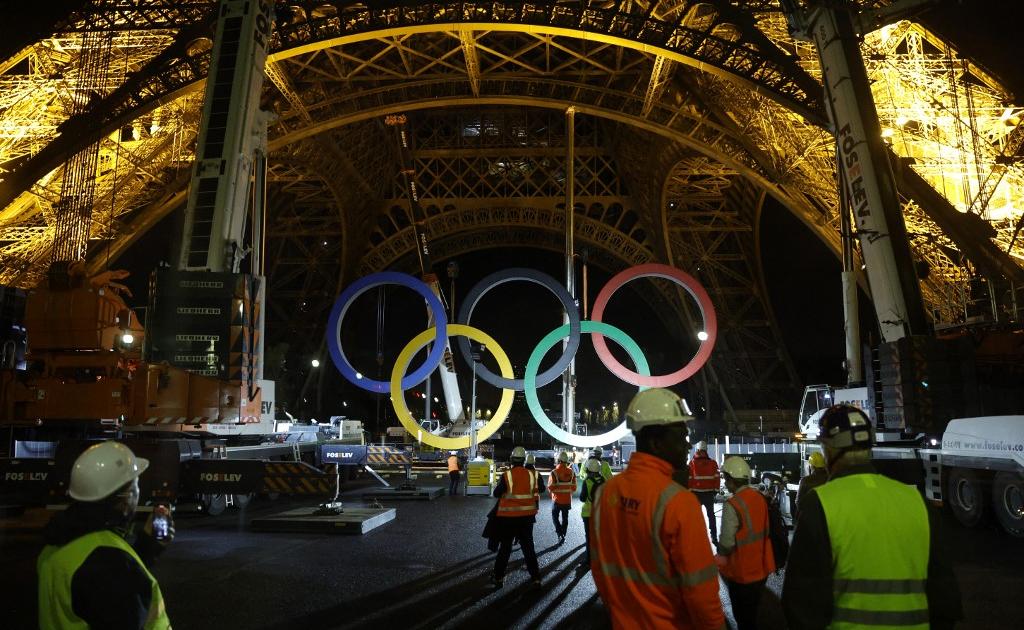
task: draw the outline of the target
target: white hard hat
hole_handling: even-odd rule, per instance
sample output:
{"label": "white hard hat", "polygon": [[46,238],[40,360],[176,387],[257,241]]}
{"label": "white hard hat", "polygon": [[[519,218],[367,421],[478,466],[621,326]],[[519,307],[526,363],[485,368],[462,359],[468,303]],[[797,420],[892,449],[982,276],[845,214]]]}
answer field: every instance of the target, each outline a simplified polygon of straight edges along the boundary
{"label": "white hard hat", "polygon": [[594,447],[591,451],[591,455],[592,457],[601,458],[603,455],[603,449],[600,447]]}
{"label": "white hard hat", "polygon": [[450,451],[449,454],[452,455],[457,455],[457,451]]}
{"label": "white hard hat", "polygon": [[599,472],[601,468],[601,464],[598,460],[594,459],[589,459],[586,464],[586,468],[587,472],[595,472],[593,473]]}
{"label": "white hard hat", "polygon": [[510,459],[514,461],[524,461],[526,458],[526,452],[524,448],[520,446],[518,446],[513,449],[511,454]]}
{"label": "white hard hat", "polygon": [[525,462],[527,464],[535,464],[535,455],[532,453],[530,453],[526,455]]}
{"label": "white hard hat", "polygon": [[99,501],[108,497],[116,491],[141,475],[148,468],[149,460],[135,456],[129,447],[117,442],[107,441],[90,447],[79,456],[75,462],[71,474],[69,493],[72,498],[79,501],[92,502]]}
{"label": "white hard hat", "polygon": [[563,451],[559,454],[558,459],[558,461],[564,463],[568,463],[570,459],[569,455],[567,452]]}
{"label": "white hard hat", "polygon": [[653,388],[637,393],[630,402],[626,412],[627,427],[635,433],[647,426],[667,425],[690,421],[694,417],[685,413],[682,404],[682,399],[677,395],[669,390],[660,388]]}
{"label": "white hard hat", "polygon": [[707,442],[703,440],[700,440],[695,446],[695,450],[698,451],[707,451],[707,446],[708,448]]}
{"label": "white hard hat", "polygon": [[731,456],[725,459],[721,468],[724,473],[736,480],[744,480],[749,481],[751,472],[749,465],[743,458],[736,456]]}

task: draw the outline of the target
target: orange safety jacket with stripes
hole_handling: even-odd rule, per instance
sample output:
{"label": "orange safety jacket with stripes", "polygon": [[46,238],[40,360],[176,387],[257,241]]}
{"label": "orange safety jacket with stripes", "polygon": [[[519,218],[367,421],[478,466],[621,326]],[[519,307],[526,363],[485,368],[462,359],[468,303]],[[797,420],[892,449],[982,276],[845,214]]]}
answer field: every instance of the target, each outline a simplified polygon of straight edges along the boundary
{"label": "orange safety jacket with stripes", "polygon": [[560,462],[549,474],[548,489],[552,499],[556,504],[563,505],[571,505],[572,495],[575,492],[577,483],[576,476],[572,469],[565,464]]}
{"label": "orange safety jacket with stripes", "polygon": [[599,592],[609,610],[614,628],[715,629],[726,627],[719,595],[718,575],[699,502],[691,492],[672,480],[673,467],[669,462],[649,454],[638,452],[633,454],[626,470],[605,483],[598,490],[590,523],[593,548],[590,567]]}
{"label": "orange safety jacket with stripes", "polygon": [[515,466],[504,473],[506,492],[500,497],[496,516],[501,517],[522,517],[535,516],[538,511],[538,504],[539,496],[537,479],[538,471],[528,469],[522,466]]}
{"label": "orange safety jacket with stripes", "polygon": [[699,491],[718,491],[721,483],[718,463],[709,457],[706,451],[698,451],[691,460],[689,466],[688,486],[690,490]]}
{"label": "orange safety jacket with stripes", "polygon": [[769,517],[767,501],[759,491],[748,486],[743,486],[727,502],[737,513],[739,522],[733,551],[726,556],[726,563],[721,569],[722,575],[733,582],[743,584],[751,583],[766,579],[776,568],[774,555],[769,536]]}

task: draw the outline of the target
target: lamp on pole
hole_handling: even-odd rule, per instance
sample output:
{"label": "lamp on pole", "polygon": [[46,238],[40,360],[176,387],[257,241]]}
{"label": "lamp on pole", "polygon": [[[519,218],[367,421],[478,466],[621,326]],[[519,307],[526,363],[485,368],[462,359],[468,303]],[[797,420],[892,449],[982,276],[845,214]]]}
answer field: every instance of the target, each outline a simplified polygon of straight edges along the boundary
{"label": "lamp on pole", "polygon": [[476,367],[487,347],[481,344],[478,349],[474,349],[471,354],[472,358],[472,375],[471,398],[470,429],[470,446],[469,459],[475,459],[477,454],[476,421],[476,412],[477,408],[476,403]]}

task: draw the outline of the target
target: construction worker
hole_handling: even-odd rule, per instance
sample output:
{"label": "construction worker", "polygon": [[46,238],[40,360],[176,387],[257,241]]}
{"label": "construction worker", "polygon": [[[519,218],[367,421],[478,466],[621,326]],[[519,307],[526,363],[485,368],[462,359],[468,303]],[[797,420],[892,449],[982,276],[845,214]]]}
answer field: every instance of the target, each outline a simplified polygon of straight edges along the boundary
{"label": "construction worker", "polygon": [[655,388],[639,392],[626,409],[626,420],[636,439],[636,450],[624,472],[607,481],[597,493],[590,524],[593,541],[591,567],[596,587],[609,610],[614,628],[693,628],[706,629],[725,628],[725,621],[719,597],[718,573],[708,537],[695,534],[704,531],[703,517],[699,502],[691,492],[672,480],[673,472],[686,469],[689,448],[687,422],[693,418],[684,412],[681,399],[670,390]]}
{"label": "construction worker", "polygon": [[[78,457],[73,466],[68,492],[73,501],[66,510],[53,518],[43,534],[46,544],[38,559],[39,628],[170,628],[159,585],[147,567],[173,538],[174,530],[169,511],[161,506],[150,515],[133,547],[125,538],[132,525],[139,498],[138,478],[148,467],[148,459],[136,458],[128,446],[110,441],[91,446]],[[154,518],[157,514],[164,519],[155,530]]]}
{"label": "construction worker", "polygon": [[552,500],[552,518],[559,545],[563,544],[566,536],[573,494],[576,488],[576,475],[569,466],[569,458],[568,453],[563,451],[559,456],[557,466],[550,472],[547,486]]}
{"label": "construction worker", "polygon": [[461,474],[457,451],[450,451],[447,461],[447,465],[450,482],[448,492],[449,496],[455,496],[457,493]]}
{"label": "construction worker", "polygon": [[808,462],[811,472],[803,477],[800,481],[796,498],[796,502],[793,511],[793,516],[795,523],[799,516],[799,510],[801,502],[810,490],[827,482],[828,480],[828,473],[825,466],[825,460],[822,453],[816,451],[810,455]]}
{"label": "construction worker", "polygon": [[718,563],[727,586],[734,616],[739,630],[756,629],[758,607],[767,577],[777,569],[769,536],[769,516],[767,500],[759,491],[749,486],[751,472],[748,464],[740,457],[732,456],[723,461],[722,474],[727,489],[732,495],[723,507],[722,524]]}
{"label": "construction worker", "polygon": [[789,554],[782,599],[790,630],[833,628],[951,628],[962,615],[958,587],[936,539],[939,524],[935,512],[930,515],[918,490],[878,474],[871,463],[872,428],[868,417],[858,408],[841,404],[828,409],[820,419],[820,437],[830,481],[811,490],[801,502],[801,513]]}
{"label": "construction worker", "polygon": [[717,523],[715,513],[715,498],[718,493],[721,483],[719,469],[717,462],[709,457],[706,442],[702,440],[695,445],[695,453],[689,464],[688,487],[696,496],[703,507],[707,516],[711,542],[717,546],[718,540]]}
{"label": "construction worker", "polygon": [[503,587],[503,579],[514,541],[518,540],[529,572],[534,585],[540,585],[540,575],[533,537],[533,528],[538,508],[539,495],[545,491],[544,481],[535,470],[530,470],[525,467],[527,455],[524,447],[518,446],[513,449],[510,459],[511,468],[502,475],[492,495],[499,499],[494,521],[499,547],[495,563],[493,582],[496,588]]}
{"label": "construction worker", "polygon": [[[598,461],[600,473],[606,481],[612,478],[613,474],[610,464],[607,461],[603,460],[603,449],[600,447],[594,447],[591,451],[587,460],[588,463],[591,459]],[[586,478],[587,472],[587,468],[585,463],[583,469],[582,476]]]}
{"label": "construction worker", "polygon": [[592,550],[590,524],[593,502],[598,490],[607,481],[600,473],[600,462],[595,459],[589,459],[586,465],[590,474],[583,480],[579,498],[583,503],[581,511],[584,527],[586,544],[583,562],[589,566]]}

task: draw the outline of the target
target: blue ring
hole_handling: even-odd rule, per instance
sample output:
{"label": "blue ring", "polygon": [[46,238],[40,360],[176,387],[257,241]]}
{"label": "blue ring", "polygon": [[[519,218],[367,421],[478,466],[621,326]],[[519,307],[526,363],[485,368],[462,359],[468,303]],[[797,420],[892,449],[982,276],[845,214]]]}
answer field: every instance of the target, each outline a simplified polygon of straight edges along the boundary
{"label": "blue ring", "polygon": [[[516,281],[525,281],[535,283],[548,289],[561,303],[568,316],[568,337],[565,349],[557,361],[545,371],[536,376],[536,386],[545,386],[561,376],[574,358],[580,344],[581,330],[581,320],[576,301],[564,286],[548,274],[530,268],[512,268],[493,273],[479,281],[471,290],[464,299],[458,315],[458,323],[469,325],[472,314],[479,300],[491,289],[507,282]],[[496,375],[481,363],[476,363],[476,376],[495,387],[520,391],[525,391],[524,379],[506,378]],[[469,338],[459,336],[457,342],[461,356],[472,368],[473,362]]]}
{"label": "blue ring", "polygon": [[[331,311],[327,328],[327,344],[331,358],[341,375],[354,385],[368,391],[376,393],[389,393],[391,383],[357,376],[358,372],[352,367],[340,344],[341,325],[348,308],[354,300],[367,291],[382,285],[395,284],[414,290],[424,298],[435,320],[436,335],[434,339],[441,340],[447,339],[447,318],[444,307],[428,285],[411,275],[395,272],[378,272],[359,279],[348,286],[337,298]],[[402,380],[402,390],[407,390],[421,383],[439,366],[446,348],[446,343],[435,342],[423,364],[413,372],[406,375]]]}

